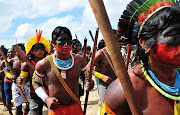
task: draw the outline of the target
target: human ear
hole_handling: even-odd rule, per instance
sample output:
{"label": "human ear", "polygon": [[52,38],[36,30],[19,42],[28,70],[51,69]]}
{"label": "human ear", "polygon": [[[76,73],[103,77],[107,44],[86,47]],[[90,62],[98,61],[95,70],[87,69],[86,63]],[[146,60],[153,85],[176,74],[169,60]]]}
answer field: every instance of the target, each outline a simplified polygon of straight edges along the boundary
{"label": "human ear", "polygon": [[139,43],[141,46],[145,51],[145,53],[149,53],[151,49],[152,48],[145,45],[145,40],[143,40],[139,39]]}
{"label": "human ear", "polygon": [[33,51],[31,49],[30,53],[33,54]]}

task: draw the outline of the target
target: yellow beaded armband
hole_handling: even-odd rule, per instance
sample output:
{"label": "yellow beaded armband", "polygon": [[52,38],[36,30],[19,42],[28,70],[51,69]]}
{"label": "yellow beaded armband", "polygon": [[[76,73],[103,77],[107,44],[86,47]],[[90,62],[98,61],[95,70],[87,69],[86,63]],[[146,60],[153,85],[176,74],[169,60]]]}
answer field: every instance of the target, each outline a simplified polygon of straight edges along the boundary
{"label": "yellow beaded armband", "polygon": [[36,83],[38,83],[43,84],[42,79],[42,77],[39,77],[36,71],[34,71],[33,75],[32,79],[33,78]]}
{"label": "yellow beaded armband", "polygon": [[22,71],[21,70],[20,76],[23,77],[28,77],[28,72]]}
{"label": "yellow beaded armband", "polygon": [[8,74],[7,72],[6,77],[10,79],[11,74],[9,72]]}
{"label": "yellow beaded armband", "polygon": [[100,79],[102,79],[104,75],[98,72],[96,72],[95,71],[94,76]]}

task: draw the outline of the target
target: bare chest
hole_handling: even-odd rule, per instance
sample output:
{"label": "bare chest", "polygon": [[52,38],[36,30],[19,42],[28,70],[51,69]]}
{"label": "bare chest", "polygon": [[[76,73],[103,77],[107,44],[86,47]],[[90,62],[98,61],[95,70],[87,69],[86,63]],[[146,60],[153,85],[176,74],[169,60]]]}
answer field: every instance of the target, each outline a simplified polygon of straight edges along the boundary
{"label": "bare chest", "polygon": [[174,110],[173,108],[174,104],[173,106],[173,100],[171,100],[161,95],[155,88],[151,87],[147,87],[143,92],[139,93],[138,94],[139,102],[140,104],[144,115],[173,115]]}

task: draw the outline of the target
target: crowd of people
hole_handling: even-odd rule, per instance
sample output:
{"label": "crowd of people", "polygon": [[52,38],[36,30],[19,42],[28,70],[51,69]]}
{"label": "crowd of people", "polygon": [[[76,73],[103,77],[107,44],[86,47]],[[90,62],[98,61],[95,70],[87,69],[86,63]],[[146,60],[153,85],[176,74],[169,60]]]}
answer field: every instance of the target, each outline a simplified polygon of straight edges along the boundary
{"label": "crowd of people", "polygon": [[[16,115],[26,115],[29,113],[32,115],[42,115],[42,109],[45,105],[48,109],[48,115],[84,115],[81,106],[80,96],[84,95],[84,84],[89,92],[94,86],[94,81],[91,79],[87,80],[90,71],[92,58],[91,57],[91,46],[82,46],[81,42],[77,39],[73,39],[70,30],[66,27],[58,26],[53,30],[51,42],[42,36],[42,31],[36,31],[36,35],[28,40],[25,47],[24,44],[16,44],[25,54],[30,62],[26,60],[24,58],[20,52],[14,50],[14,48],[6,49],[2,44],[1,49],[8,58],[4,60],[1,53],[0,72],[0,98],[4,105],[4,111],[8,111],[12,115],[12,106],[16,106]],[[147,1],[135,0],[128,4],[118,24],[118,30],[113,29],[114,35],[114,40],[115,38],[125,63],[129,59],[131,67],[128,67],[128,73],[136,95],[138,100],[138,104],[143,114],[148,115],[176,115],[180,114],[180,105],[179,101],[180,87],[180,77],[179,73],[180,59],[180,11],[179,2],[174,0],[166,1]],[[100,99],[98,103],[100,106],[98,113],[100,115],[129,115],[133,114],[129,105],[128,104],[122,85],[116,75],[116,71],[105,43],[103,39],[99,41],[97,51],[94,60],[94,65],[92,73],[95,78]],[[132,40],[132,44],[136,44],[129,58],[127,56],[127,49],[121,36],[126,36],[128,39],[130,29],[132,29],[131,37],[137,40]],[[134,29],[126,25],[131,25],[132,23],[136,25]],[[25,108],[21,108],[23,103],[26,104]],[[80,79],[85,84],[79,83]],[[136,24],[131,20],[137,20]],[[123,32],[128,31],[128,34]],[[33,64],[34,68],[29,63]],[[137,29],[137,22],[139,24]]]}

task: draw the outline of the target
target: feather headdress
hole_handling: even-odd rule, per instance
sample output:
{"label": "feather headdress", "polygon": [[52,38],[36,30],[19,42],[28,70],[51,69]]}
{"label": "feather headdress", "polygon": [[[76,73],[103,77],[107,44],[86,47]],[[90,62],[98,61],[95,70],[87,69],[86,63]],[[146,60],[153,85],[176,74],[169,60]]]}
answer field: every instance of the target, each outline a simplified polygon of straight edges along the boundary
{"label": "feather headdress", "polygon": [[125,9],[119,20],[118,24],[117,37],[121,39],[122,36],[124,36],[129,39],[127,39],[122,43],[136,43],[137,41],[136,37],[137,38],[138,38],[144,23],[156,12],[165,7],[176,6],[174,5],[179,5],[179,1],[175,0],[132,0],[126,7],[126,11]]}
{"label": "feather headdress", "polygon": [[33,37],[29,39],[29,40],[26,44],[26,48],[25,46],[26,50],[26,54],[29,54],[33,45],[35,45],[37,43],[42,43],[44,46],[47,53],[51,52],[50,51],[50,46],[51,48],[50,43],[46,38],[45,38],[40,35],[42,35],[42,31],[40,29],[39,32],[36,30],[36,36]]}

